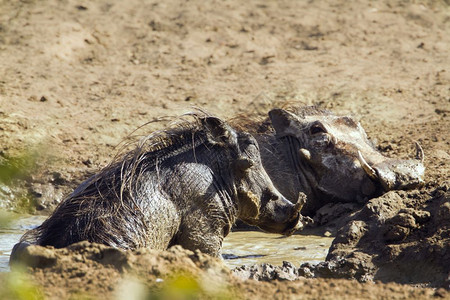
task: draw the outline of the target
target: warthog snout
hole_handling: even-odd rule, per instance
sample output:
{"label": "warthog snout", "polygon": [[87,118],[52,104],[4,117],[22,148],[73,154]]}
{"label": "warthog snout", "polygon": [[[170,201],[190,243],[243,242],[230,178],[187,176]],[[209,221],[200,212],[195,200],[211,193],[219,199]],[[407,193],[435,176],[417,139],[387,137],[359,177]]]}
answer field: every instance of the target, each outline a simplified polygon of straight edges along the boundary
{"label": "warthog snout", "polygon": [[302,218],[303,218],[300,212],[305,202],[305,198],[304,193],[295,204],[294,204],[280,194],[273,196],[261,210],[259,218],[258,226],[265,231],[273,233],[279,233],[288,236],[292,235],[294,232],[303,228]]}
{"label": "warthog snout", "polygon": [[361,165],[364,170],[369,177],[376,182],[380,183],[384,191],[387,191],[399,189],[410,189],[423,186],[424,182],[423,178],[425,170],[425,168],[423,164],[424,156],[423,150],[420,145],[416,142],[416,155],[415,159],[406,160],[388,159],[371,166],[364,158],[362,154],[358,151],[358,158]]}

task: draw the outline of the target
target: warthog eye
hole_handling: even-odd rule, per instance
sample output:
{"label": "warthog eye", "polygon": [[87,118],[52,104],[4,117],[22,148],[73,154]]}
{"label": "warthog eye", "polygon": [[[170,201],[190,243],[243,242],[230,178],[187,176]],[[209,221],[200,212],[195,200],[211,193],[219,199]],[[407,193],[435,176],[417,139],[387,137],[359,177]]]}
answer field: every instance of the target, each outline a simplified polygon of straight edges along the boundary
{"label": "warthog eye", "polygon": [[254,165],[254,164],[250,159],[244,158],[240,158],[235,161],[235,166],[238,170],[243,171],[247,170],[248,169]]}
{"label": "warthog eye", "polygon": [[313,123],[315,124],[312,124],[309,130],[310,130],[310,134],[313,135],[322,133],[326,133],[326,131],[322,124],[318,123]]}

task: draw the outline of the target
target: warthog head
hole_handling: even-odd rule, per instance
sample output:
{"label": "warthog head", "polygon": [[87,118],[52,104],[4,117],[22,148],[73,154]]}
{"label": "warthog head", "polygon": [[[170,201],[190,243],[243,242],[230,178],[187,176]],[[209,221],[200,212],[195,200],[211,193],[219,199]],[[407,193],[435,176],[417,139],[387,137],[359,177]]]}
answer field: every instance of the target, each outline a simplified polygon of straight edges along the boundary
{"label": "warthog head", "polygon": [[297,230],[303,227],[300,211],[304,203],[304,199],[294,204],[283,196],[274,186],[271,180],[262,165],[258,143],[253,136],[245,132],[237,132],[227,125],[218,119],[210,117],[203,121],[211,134],[215,139],[228,137],[226,143],[229,145],[237,144],[237,159],[232,159],[231,171],[234,178],[233,182],[236,190],[238,209],[238,213],[237,217],[248,224],[257,226],[267,232],[291,235]]}
{"label": "warthog head", "polygon": [[[311,213],[324,204],[331,202],[361,202],[380,195],[389,190],[414,188],[422,185],[424,172],[423,159],[424,155],[420,145],[416,143],[416,158],[408,160],[393,159],[384,156],[375,149],[360,124],[349,117],[341,116],[336,116],[328,112],[309,107],[297,113],[292,113],[282,109],[274,109],[268,113],[276,134],[276,146],[284,149],[284,160],[293,171],[295,180],[283,178],[272,169],[274,174],[268,171],[277,187],[288,197],[299,191],[303,192],[309,196],[303,213]],[[297,185],[297,188],[290,187],[286,185]]]}

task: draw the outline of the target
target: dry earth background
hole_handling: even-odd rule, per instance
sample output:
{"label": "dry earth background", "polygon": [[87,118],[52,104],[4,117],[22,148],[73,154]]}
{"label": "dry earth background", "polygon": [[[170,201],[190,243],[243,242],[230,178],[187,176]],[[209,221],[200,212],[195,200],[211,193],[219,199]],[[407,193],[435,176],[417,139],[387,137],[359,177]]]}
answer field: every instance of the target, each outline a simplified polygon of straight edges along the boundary
{"label": "dry earth background", "polygon": [[[37,161],[32,170],[12,184],[0,184],[0,206],[9,210],[27,210],[36,208],[35,213],[49,213],[62,196],[88,176],[109,162],[118,144],[138,126],[161,117],[179,115],[196,106],[226,118],[242,114],[266,114],[270,108],[287,103],[299,105],[318,105],[340,114],[349,114],[359,119],[371,138],[375,139],[384,155],[404,158],[412,156],[414,141],[419,141],[425,150],[426,184],[422,190],[411,192],[417,202],[424,201],[438,189],[443,193],[448,191],[450,88],[450,9],[448,1],[185,1],[120,1],[28,0],[18,1],[0,0],[0,158],[3,164],[10,157],[33,154]],[[262,283],[254,281],[234,284],[243,290],[237,295],[246,298],[275,294],[280,298],[343,298],[350,295],[356,298],[450,297],[447,291],[415,288],[406,285],[365,283],[334,279],[311,279],[291,283],[281,282]],[[44,294],[55,298],[76,293],[70,286],[78,286],[62,275],[52,275],[53,286],[38,271],[34,277],[44,288]],[[119,277],[117,271],[111,275],[91,270],[90,283],[83,282],[82,287],[91,286],[90,295],[112,295],[111,289],[105,288],[104,280]],[[161,123],[152,123],[147,128],[156,129]]]}

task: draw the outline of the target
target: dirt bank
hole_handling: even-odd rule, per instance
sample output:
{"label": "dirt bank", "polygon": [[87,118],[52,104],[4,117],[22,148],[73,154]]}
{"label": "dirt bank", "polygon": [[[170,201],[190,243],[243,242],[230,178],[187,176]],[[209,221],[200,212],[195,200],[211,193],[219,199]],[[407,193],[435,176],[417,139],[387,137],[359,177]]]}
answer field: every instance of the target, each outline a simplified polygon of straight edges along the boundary
{"label": "dirt bank", "polygon": [[416,288],[407,285],[377,283],[365,284],[347,280],[308,279],[303,277],[291,282],[286,278],[279,278],[270,282],[260,282],[252,280],[244,281],[237,277],[219,260],[198,252],[193,252],[177,247],[173,247],[167,251],[157,251],[145,249],[134,252],[127,252],[105,246],[82,242],[59,250],[35,246],[28,247],[23,254],[23,259],[27,264],[29,273],[22,273],[15,271],[7,275],[0,276],[4,288],[0,295],[11,298],[19,293],[14,287],[14,281],[22,280],[28,283],[23,290],[28,289],[35,295],[39,295],[51,299],[66,299],[70,297],[85,297],[97,299],[108,299],[125,297],[129,299],[141,299],[145,297],[160,299],[267,299],[269,294],[271,299],[332,299],[347,299],[351,297],[362,299],[380,299],[388,294],[390,299],[428,299],[434,297],[438,298],[450,296],[444,289]]}
{"label": "dirt bank", "polygon": [[[62,197],[88,176],[109,162],[117,150],[116,146],[138,126],[166,115],[176,115],[190,110],[191,105],[199,106],[222,117],[253,113],[265,114],[273,106],[287,102],[319,106],[357,117],[384,155],[403,158],[412,156],[414,141],[419,141],[425,151],[426,183],[422,190],[394,193],[374,201],[374,206],[382,208],[385,203],[399,203],[385,218],[368,206],[342,210],[355,212],[344,222],[328,258],[356,256],[356,263],[365,262],[359,277],[417,283],[420,265],[413,267],[410,258],[416,256],[435,267],[440,259],[448,259],[448,203],[450,83],[450,10],[448,1],[246,1],[127,1],[99,0],[94,2],[81,0],[5,1],[0,1],[0,161],[7,173],[0,176],[0,207],[9,210],[22,210],[48,214]],[[244,282],[245,295],[282,293],[280,298],[288,298],[292,292],[327,297],[348,293],[360,298],[387,294],[408,297],[410,286],[374,284],[357,284],[353,280],[301,280],[295,284]],[[405,281],[394,276],[391,268],[398,265],[413,276]],[[322,210],[323,229],[333,231],[335,219]],[[103,291],[103,281],[92,280],[93,290]],[[155,122],[146,128],[153,129],[163,125]],[[422,290],[424,296],[433,295],[429,290]],[[368,242],[375,236],[374,246]],[[5,180],[12,173],[15,179]],[[66,276],[64,272],[51,276]]]}

